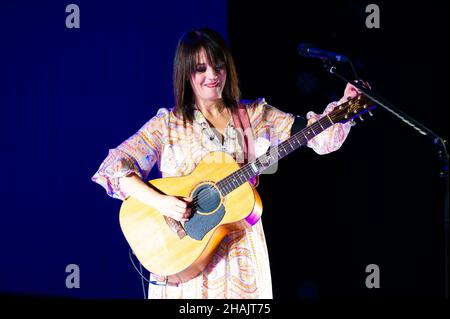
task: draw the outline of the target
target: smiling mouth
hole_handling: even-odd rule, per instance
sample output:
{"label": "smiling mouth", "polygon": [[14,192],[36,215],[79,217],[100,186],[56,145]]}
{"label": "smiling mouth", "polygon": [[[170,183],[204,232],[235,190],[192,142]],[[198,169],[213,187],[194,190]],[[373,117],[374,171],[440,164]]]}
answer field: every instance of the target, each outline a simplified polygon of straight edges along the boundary
{"label": "smiling mouth", "polygon": [[212,83],[205,85],[206,87],[210,88],[214,88],[218,86],[219,84],[219,82],[215,82],[213,83]]}

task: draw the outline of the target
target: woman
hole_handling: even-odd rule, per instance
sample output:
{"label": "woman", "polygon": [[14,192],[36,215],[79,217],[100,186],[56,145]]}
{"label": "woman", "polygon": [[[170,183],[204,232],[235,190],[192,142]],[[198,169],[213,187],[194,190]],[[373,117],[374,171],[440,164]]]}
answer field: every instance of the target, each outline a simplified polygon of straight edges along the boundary
{"label": "woman", "polygon": [[[184,34],[179,41],[174,61],[174,83],[175,105],[173,109],[161,108],[139,131],[110,152],[92,179],[104,187],[109,195],[115,198],[122,199],[132,196],[156,209],[162,214],[182,222],[187,221],[192,212],[189,205],[193,198],[179,198],[158,193],[144,182],[156,161],[163,177],[188,175],[208,152],[220,150],[229,153],[240,163],[263,154],[270,145],[276,145],[289,137],[296,118],[291,114],[285,113],[267,104],[264,99],[248,102],[241,102],[236,71],[231,54],[219,34],[209,29],[199,29]],[[251,228],[229,234],[220,244],[212,260],[200,275],[189,281],[177,285],[149,286],[149,298],[272,298],[271,278],[268,255],[262,222],[260,221]],[[309,141],[308,145],[321,155],[338,149],[349,133],[350,125],[336,124]],[[342,101],[359,93],[353,86],[347,85]],[[308,124],[312,124],[322,116],[308,112]],[[325,110],[324,114],[333,110],[339,102],[332,102]],[[244,136],[239,133],[251,126],[250,134]],[[152,279],[162,279],[156,274],[151,274]]]}

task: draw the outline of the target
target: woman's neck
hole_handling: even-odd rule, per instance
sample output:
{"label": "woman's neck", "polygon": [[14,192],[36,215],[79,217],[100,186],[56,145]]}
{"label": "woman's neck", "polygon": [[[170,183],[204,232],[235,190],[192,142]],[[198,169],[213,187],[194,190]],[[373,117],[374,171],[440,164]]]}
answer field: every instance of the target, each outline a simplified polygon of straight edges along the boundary
{"label": "woman's neck", "polygon": [[219,101],[198,102],[196,103],[197,108],[201,111],[203,115],[208,116],[215,118],[221,116],[226,110],[226,108],[222,100],[217,100]]}

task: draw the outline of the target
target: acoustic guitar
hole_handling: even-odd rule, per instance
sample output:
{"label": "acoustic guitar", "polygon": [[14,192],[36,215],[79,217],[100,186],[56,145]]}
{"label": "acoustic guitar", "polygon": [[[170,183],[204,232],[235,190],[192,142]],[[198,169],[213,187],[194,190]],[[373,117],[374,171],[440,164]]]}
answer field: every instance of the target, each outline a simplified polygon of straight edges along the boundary
{"label": "acoustic guitar", "polygon": [[227,234],[252,226],[260,219],[262,212],[262,202],[257,192],[248,181],[252,178],[260,174],[273,164],[300,147],[306,145],[309,140],[334,124],[351,121],[369,111],[375,107],[375,103],[364,95],[360,95],[338,106],[330,113],[311,125],[306,127],[278,145],[270,147],[268,151],[253,161],[241,166],[228,154],[220,151],[208,153],[188,176],[161,178],[148,181],[149,186],[166,195],[194,198],[191,204],[193,211],[189,220],[183,223],[163,215],[155,209],[132,197],[127,198],[123,203],[120,210],[120,225],[126,239],[137,258],[148,271],[166,277],[167,283],[176,283],[188,281],[198,275],[210,261],[216,248]]}

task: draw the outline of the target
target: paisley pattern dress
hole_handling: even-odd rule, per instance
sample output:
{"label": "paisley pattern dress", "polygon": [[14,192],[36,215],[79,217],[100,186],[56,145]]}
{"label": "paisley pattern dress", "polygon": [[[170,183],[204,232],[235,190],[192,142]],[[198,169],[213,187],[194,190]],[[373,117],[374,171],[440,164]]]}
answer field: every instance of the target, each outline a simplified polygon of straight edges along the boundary
{"label": "paisley pattern dress", "polygon": [[[197,108],[194,112],[195,119],[192,124],[183,125],[183,121],[173,114],[173,109],[160,108],[155,116],[142,126],[137,132],[114,149],[110,149],[108,155],[91,179],[105,188],[108,195],[122,200],[129,196],[119,188],[118,178],[135,173],[145,181],[156,162],[162,177],[179,176],[190,174],[205,155],[213,151],[223,151],[232,155],[239,163],[243,158],[242,140],[231,119],[226,128],[223,139],[215,132],[201,112]],[[262,219],[251,228],[229,234],[224,239],[215,252],[212,260],[202,273],[191,280],[177,286],[149,285],[149,298],[182,298],[186,299],[203,298],[239,299],[244,298],[272,298],[272,289],[269,259],[263,227]],[[269,104],[261,98],[254,101],[243,101],[249,115],[254,137],[255,156],[265,153],[270,145],[276,145],[288,138],[294,121],[294,115],[283,112]],[[350,130],[350,124],[335,124],[308,142],[308,146],[319,154],[325,154],[337,150],[345,140]],[[307,117],[309,125],[333,110],[340,102],[331,102],[322,114],[308,113]],[[157,274],[150,274],[151,280],[162,280]]]}

